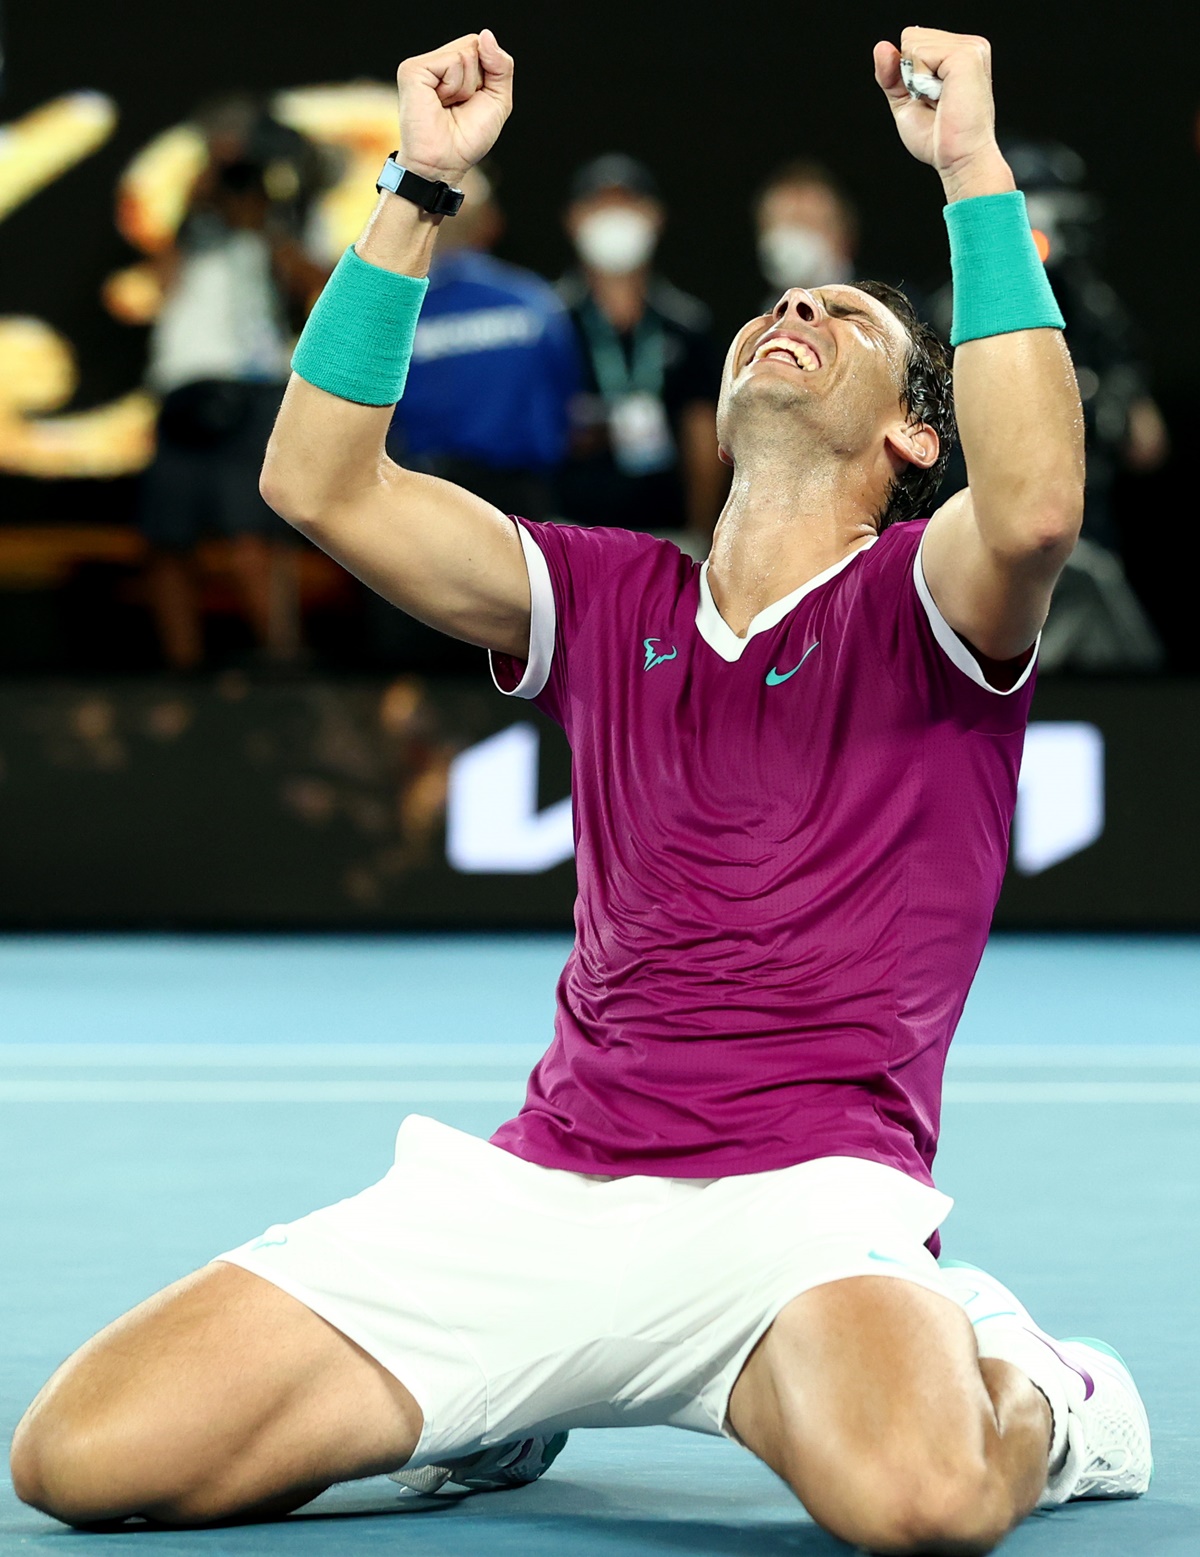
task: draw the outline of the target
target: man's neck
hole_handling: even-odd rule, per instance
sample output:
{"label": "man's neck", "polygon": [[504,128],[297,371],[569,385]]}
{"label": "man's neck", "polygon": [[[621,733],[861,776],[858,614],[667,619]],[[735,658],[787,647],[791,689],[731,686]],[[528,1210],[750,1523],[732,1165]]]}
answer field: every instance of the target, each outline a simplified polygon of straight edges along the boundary
{"label": "man's neck", "polygon": [[596,303],[618,333],[627,333],[637,325],[645,311],[649,282],[649,269],[644,269],[627,274],[614,275],[592,270],[587,271],[588,286]]}
{"label": "man's neck", "polygon": [[871,486],[863,469],[831,458],[796,471],[793,458],[737,464],[730,493],[717,525],[709,558],[708,582],[721,617],[738,636],[744,636],[757,614],[857,551],[877,534],[875,511],[867,494]]}

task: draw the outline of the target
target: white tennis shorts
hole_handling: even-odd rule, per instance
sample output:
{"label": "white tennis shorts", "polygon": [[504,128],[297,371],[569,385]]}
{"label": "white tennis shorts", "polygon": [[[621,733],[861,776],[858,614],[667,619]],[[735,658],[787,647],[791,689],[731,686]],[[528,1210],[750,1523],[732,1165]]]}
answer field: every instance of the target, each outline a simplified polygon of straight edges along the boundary
{"label": "white tennis shorts", "polygon": [[403,1382],[422,1408],[425,1426],[410,1465],[436,1464],[515,1437],[581,1427],[672,1425],[713,1435],[727,1433],[728,1397],[751,1350],[790,1299],[818,1285],[857,1275],[897,1277],[943,1292],[937,1264],[924,1245],[952,1207],[949,1198],[889,1167],[857,1158],[829,1157],[770,1172],[711,1179],[595,1176],[536,1166],[477,1138],[414,1114],[399,1129],[394,1165],[379,1183],[348,1199],[268,1232],[221,1257],[273,1282],[340,1330]]}

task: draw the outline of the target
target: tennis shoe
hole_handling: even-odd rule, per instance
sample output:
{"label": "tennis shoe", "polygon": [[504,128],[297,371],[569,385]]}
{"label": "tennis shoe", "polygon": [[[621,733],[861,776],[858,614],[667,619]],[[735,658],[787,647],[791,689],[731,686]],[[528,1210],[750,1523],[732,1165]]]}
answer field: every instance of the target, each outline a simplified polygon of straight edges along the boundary
{"label": "tennis shoe", "polygon": [[1018,1299],[998,1279],[967,1263],[947,1260],[941,1264],[949,1289],[963,1307],[982,1342],[1005,1332],[1012,1338],[1010,1346],[990,1344],[984,1354],[1004,1356],[1020,1365],[1036,1383],[1051,1355],[1062,1366],[1056,1371],[1068,1408],[1063,1454],[1052,1470],[1039,1507],[1050,1508],[1072,1500],[1139,1497],[1148,1489],[1153,1471],[1150,1430],[1147,1415],[1130,1370],[1118,1353],[1104,1342],[1085,1337],[1058,1341],[1038,1326]]}
{"label": "tennis shoe", "polygon": [[530,1484],[540,1478],[560,1454],[567,1441],[568,1433],[562,1432],[549,1437],[535,1436],[490,1447],[444,1465],[433,1465],[411,1469],[403,1468],[390,1474],[390,1479],[416,1494],[431,1495],[445,1488],[459,1493],[500,1491]]}
{"label": "tennis shoe", "polygon": [[[1071,1367],[1091,1378],[1094,1387],[1080,1406],[1072,1405],[1067,1437],[1080,1439],[1075,1479],[1067,1496],[1068,1500],[1134,1498],[1146,1493],[1153,1475],[1150,1428],[1146,1411],[1129,1369],[1118,1353],[1104,1342],[1091,1338],[1073,1338],[1059,1342],[1059,1350]],[[1068,1451],[1068,1466],[1075,1448],[1073,1443]]]}

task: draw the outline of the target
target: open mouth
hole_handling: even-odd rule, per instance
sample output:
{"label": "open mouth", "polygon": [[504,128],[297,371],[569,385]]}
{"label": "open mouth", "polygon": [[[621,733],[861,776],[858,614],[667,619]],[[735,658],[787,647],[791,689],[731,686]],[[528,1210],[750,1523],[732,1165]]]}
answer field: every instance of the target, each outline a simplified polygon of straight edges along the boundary
{"label": "open mouth", "polygon": [[805,342],[792,336],[781,334],[768,337],[761,342],[751,358],[751,362],[773,360],[784,361],[807,373],[820,369],[821,361],[817,352]]}

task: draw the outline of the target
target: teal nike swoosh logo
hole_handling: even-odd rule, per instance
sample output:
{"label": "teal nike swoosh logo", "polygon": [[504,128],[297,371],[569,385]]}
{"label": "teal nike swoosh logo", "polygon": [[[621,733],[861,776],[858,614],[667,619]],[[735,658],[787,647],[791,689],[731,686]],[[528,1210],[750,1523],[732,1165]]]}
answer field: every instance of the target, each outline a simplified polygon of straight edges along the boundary
{"label": "teal nike swoosh logo", "polygon": [[786,673],[781,673],[774,666],[767,674],[765,679],[767,686],[776,686],[784,683],[794,676],[814,650],[819,646],[819,639],[807,649],[798,664]]}
{"label": "teal nike swoosh logo", "polygon": [[288,1236],[286,1232],[278,1232],[274,1229],[270,1229],[267,1233],[263,1234],[251,1245],[251,1252],[270,1247],[280,1247],[288,1244]]}
{"label": "teal nike swoosh logo", "polygon": [[895,1265],[903,1265],[907,1262],[903,1260],[895,1258],[872,1249],[868,1251],[868,1258],[874,1261],[882,1263],[887,1263]]}

